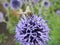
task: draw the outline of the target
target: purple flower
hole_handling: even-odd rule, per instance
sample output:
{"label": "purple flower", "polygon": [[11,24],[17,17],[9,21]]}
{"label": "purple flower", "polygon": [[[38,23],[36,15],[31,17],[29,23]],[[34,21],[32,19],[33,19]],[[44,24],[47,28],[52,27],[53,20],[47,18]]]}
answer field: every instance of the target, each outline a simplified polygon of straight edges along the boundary
{"label": "purple flower", "polygon": [[11,0],[10,3],[11,9],[15,10],[21,8],[22,4],[21,0]]}
{"label": "purple flower", "polygon": [[0,21],[1,23],[4,19],[4,17],[2,12],[0,12]]}
{"label": "purple flower", "polygon": [[21,19],[18,23],[16,27],[16,33],[15,37],[21,44],[22,45],[46,45],[49,39],[49,33],[50,29],[48,28],[48,24],[47,26],[45,19],[44,21],[41,16],[37,16],[33,14],[31,17],[29,16],[25,18],[24,17],[22,18]]}
{"label": "purple flower", "polygon": [[42,5],[47,8],[49,8],[51,5],[50,1],[48,0],[43,0]]}
{"label": "purple flower", "polygon": [[3,3],[4,8],[8,8],[9,7],[9,3],[7,1]]}
{"label": "purple flower", "polygon": [[60,10],[58,10],[57,9],[56,14],[60,15]]}

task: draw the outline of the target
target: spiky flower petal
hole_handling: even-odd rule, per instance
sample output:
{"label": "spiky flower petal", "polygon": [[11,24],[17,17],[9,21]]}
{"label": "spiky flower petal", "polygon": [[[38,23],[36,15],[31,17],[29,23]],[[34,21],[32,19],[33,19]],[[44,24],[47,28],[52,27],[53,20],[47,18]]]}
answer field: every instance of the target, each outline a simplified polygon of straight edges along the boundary
{"label": "spiky flower petal", "polygon": [[43,20],[41,16],[37,16],[33,14],[32,16],[29,16],[25,18],[21,18],[20,22],[19,20],[17,27],[16,25],[16,33],[15,38],[23,45],[46,45],[49,39],[49,30],[51,30],[47,27],[49,26],[47,25],[45,20]]}

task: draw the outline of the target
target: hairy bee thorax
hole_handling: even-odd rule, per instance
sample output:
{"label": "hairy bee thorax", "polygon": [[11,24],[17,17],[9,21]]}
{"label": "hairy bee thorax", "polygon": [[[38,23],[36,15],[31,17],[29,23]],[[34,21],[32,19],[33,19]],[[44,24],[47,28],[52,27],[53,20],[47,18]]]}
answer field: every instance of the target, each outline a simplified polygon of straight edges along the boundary
{"label": "hairy bee thorax", "polygon": [[25,11],[24,11],[21,9],[20,8],[18,12],[16,12],[20,15],[24,15],[23,14],[26,16],[32,16],[33,13],[31,11],[28,5]]}

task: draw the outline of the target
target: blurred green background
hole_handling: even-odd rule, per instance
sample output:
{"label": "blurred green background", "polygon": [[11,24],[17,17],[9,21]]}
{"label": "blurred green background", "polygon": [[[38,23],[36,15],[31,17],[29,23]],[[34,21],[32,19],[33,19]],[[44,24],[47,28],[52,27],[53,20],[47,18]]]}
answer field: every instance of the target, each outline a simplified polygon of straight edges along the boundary
{"label": "blurred green background", "polygon": [[[52,30],[50,31],[50,39],[48,43],[48,45],[60,45],[60,15],[57,14],[56,12],[56,10],[60,10],[60,0],[50,0],[51,3],[51,6],[49,7],[49,9],[46,9],[44,7],[42,7],[42,11],[41,11],[42,12],[41,15],[45,20],[47,20],[48,22],[47,21],[49,28]],[[14,31],[15,31],[16,24],[18,23],[18,18],[16,17],[11,12],[10,8],[4,11],[8,12],[6,13],[7,14],[9,13],[9,18],[8,17],[9,21],[7,21],[7,23],[3,22],[3,23],[0,23],[0,45],[19,45],[19,43],[14,41],[14,35],[15,35],[15,32]],[[40,7],[41,7],[41,2],[39,4],[37,4],[37,6],[33,8],[34,9],[34,12],[35,14],[38,14],[38,9],[41,9]],[[38,6],[40,4],[40,6]],[[2,9],[2,8],[0,7]],[[9,1],[9,0],[8,0]],[[42,1],[42,0],[41,1]],[[1,2],[1,1],[0,2]],[[24,7],[23,7],[24,8]],[[5,26],[5,27],[4,27]],[[6,28],[7,27],[7,28]]]}

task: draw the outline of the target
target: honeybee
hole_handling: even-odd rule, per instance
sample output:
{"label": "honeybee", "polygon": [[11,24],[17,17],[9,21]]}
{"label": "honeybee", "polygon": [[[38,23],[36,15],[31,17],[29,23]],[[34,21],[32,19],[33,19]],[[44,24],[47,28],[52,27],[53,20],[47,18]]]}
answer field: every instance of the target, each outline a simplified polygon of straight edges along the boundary
{"label": "honeybee", "polygon": [[28,5],[25,11],[22,10],[24,9],[19,9],[18,11],[14,10],[11,10],[13,15],[17,17],[21,17],[24,13],[25,16],[31,16],[32,14],[31,10],[30,9]]}

